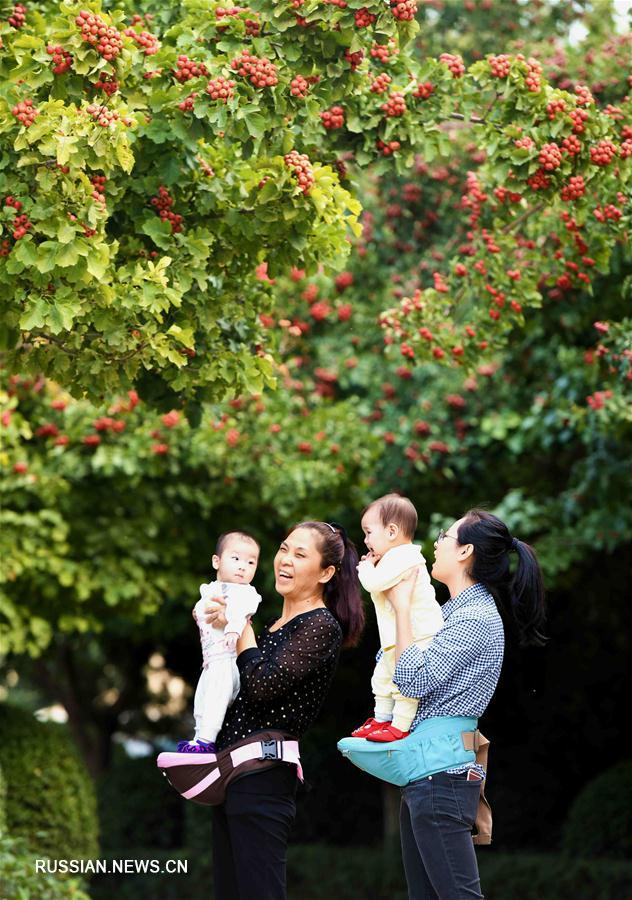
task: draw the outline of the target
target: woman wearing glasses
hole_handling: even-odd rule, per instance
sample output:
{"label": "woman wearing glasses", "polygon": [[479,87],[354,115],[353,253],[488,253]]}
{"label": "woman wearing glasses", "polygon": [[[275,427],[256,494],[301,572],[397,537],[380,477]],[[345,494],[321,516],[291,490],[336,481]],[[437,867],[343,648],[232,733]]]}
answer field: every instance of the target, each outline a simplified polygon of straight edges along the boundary
{"label": "woman wearing glasses", "polygon": [[[480,717],[491,700],[500,675],[504,648],[504,623],[517,634],[520,645],[544,644],[543,627],[545,612],[542,574],[533,548],[512,536],[504,523],[488,511],[474,508],[439,534],[435,542],[435,557],[431,572],[433,577],[447,586],[451,597],[442,607],[444,625],[424,651],[413,642],[410,607],[414,584],[414,576],[386,592],[396,614],[396,665],[393,679],[403,696],[420,700],[412,731],[426,718],[451,716]],[[412,782],[402,789],[400,825],[403,858],[410,900],[483,898],[471,832],[475,822],[485,770],[479,763],[468,763]]]}

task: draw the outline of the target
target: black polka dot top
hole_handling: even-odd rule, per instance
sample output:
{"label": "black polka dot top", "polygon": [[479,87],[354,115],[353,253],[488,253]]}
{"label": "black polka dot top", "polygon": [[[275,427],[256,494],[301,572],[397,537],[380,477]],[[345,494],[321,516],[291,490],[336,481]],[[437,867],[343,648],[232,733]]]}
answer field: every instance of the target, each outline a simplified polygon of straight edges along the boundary
{"label": "black polka dot top", "polygon": [[321,607],[298,615],[275,631],[269,631],[270,622],[258,638],[258,647],[245,650],[237,658],[241,686],[237,698],[227,711],[223,725],[216,741],[217,749],[221,750],[250,735],[268,728],[285,731],[299,739],[317,716],[333,677],[342,643],[342,629],[330,610]]}

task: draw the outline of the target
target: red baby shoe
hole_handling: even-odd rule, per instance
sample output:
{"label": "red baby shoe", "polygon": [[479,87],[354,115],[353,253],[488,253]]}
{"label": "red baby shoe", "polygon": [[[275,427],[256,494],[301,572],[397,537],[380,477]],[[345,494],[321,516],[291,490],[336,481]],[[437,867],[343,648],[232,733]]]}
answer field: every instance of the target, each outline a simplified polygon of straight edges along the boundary
{"label": "red baby shoe", "polygon": [[392,742],[407,737],[410,733],[410,731],[402,731],[394,726],[390,723],[382,723],[382,727],[378,730],[374,730],[365,736],[367,740],[377,742]]}
{"label": "red baby shoe", "polygon": [[355,738],[365,738],[373,731],[383,728],[387,723],[378,721],[371,717],[365,721],[365,723],[351,732],[351,736]]}

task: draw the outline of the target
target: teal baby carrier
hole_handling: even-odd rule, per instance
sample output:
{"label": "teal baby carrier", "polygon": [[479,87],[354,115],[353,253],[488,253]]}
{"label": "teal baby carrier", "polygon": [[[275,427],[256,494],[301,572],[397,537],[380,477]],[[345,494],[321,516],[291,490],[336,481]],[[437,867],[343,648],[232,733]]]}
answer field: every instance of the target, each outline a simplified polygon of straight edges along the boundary
{"label": "teal baby carrier", "polygon": [[[343,755],[362,770],[388,783],[401,787],[447,769],[478,762],[486,768],[489,741],[477,730],[477,718],[459,716],[431,717],[422,721],[408,737],[388,743],[371,742],[363,738],[346,737],[340,740],[337,745]],[[481,781],[481,795],[476,823],[478,833],[473,838],[476,844],[491,843],[491,812],[483,791],[484,781]]]}

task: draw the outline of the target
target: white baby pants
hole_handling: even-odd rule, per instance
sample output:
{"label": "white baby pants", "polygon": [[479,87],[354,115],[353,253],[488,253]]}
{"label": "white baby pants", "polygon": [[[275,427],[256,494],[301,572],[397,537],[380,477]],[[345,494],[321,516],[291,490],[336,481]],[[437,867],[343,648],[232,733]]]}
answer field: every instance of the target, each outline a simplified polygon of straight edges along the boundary
{"label": "white baby pants", "polygon": [[239,693],[240,685],[239,673],[236,663],[236,653],[223,652],[212,655],[209,665],[203,669],[197,684],[194,700],[195,734],[193,739],[214,742],[222,726],[226,711]]}

